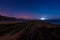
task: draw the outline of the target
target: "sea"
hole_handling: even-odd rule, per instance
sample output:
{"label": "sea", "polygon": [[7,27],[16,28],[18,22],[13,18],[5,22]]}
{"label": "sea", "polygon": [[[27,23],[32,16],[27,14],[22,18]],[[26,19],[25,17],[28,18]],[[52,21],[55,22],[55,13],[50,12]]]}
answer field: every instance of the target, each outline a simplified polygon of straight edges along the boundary
{"label": "sea", "polygon": [[[42,20],[43,22],[47,22],[53,24],[60,25],[60,20]],[[26,20],[16,20],[14,21],[0,21],[3,22],[26,22]]]}
{"label": "sea", "polygon": [[44,20],[44,22],[47,22],[53,24],[60,25],[60,20]]}

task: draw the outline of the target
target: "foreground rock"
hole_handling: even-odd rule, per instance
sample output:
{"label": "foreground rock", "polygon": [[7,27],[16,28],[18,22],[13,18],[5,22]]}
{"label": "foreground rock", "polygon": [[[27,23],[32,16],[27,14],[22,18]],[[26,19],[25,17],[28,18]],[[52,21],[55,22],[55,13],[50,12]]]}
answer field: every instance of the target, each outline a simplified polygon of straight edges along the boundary
{"label": "foreground rock", "polygon": [[0,24],[0,40],[60,40],[60,26],[59,25],[55,25],[48,23],[43,22],[38,20],[34,20],[26,22],[17,23],[19,22],[15,23],[11,23],[7,24],[9,23],[5,24]]}

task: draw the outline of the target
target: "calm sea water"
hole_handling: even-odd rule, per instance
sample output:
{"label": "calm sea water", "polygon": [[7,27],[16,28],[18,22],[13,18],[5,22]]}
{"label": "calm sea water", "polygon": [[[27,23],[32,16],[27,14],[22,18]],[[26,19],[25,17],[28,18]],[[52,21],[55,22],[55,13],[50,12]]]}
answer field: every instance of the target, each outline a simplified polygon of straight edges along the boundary
{"label": "calm sea water", "polygon": [[60,20],[46,20],[43,22],[48,22],[48,23],[60,25]]}
{"label": "calm sea water", "polygon": [[[44,22],[48,22],[48,23],[60,25],[60,20],[44,20]],[[16,20],[14,21],[0,21],[3,22],[17,22],[15,21],[20,22],[27,22],[23,20]]]}

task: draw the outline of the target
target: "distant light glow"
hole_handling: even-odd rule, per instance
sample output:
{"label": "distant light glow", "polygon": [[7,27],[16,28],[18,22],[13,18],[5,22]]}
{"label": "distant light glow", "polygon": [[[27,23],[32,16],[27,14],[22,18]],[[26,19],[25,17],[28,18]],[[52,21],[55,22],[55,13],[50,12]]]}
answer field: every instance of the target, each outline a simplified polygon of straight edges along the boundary
{"label": "distant light glow", "polygon": [[46,20],[46,18],[41,18],[41,20]]}

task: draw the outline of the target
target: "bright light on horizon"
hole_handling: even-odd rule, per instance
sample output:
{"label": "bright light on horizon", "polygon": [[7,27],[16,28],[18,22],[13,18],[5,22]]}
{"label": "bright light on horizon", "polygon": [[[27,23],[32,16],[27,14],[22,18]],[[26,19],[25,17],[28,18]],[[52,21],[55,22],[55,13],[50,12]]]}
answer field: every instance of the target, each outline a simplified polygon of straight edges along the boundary
{"label": "bright light on horizon", "polygon": [[42,20],[46,20],[46,18],[39,18]]}

